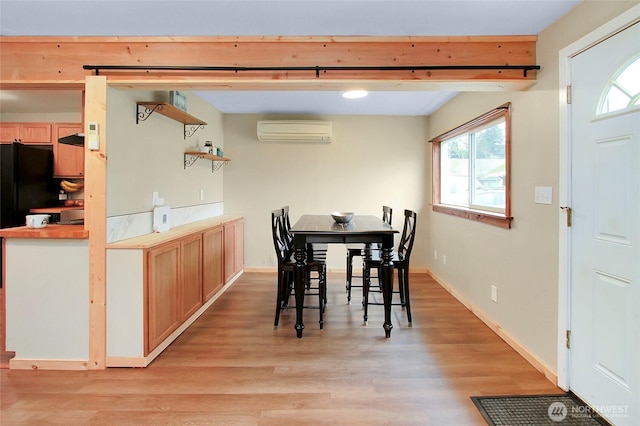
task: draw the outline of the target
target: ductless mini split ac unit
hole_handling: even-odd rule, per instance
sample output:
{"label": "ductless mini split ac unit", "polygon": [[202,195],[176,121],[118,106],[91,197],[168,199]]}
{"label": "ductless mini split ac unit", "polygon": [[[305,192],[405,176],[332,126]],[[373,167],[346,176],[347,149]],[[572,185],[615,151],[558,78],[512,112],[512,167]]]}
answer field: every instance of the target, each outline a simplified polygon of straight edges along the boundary
{"label": "ductless mini split ac unit", "polygon": [[292,142],[315,143],[332,143],[332,121],[306,120],[267,120],[265,121],[258,121],[257,126],[257,137],[259,141],[268,142]]}

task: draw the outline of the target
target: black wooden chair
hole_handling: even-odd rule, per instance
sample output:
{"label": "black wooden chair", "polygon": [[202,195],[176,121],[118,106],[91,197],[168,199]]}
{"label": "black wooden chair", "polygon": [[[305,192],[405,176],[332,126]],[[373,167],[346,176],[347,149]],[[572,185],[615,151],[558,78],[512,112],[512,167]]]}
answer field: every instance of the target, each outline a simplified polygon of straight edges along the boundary
{"label": "black wooden chair", "polygon": [[[397,251],[392,252],[392,260],[394,269],[398,271],[398,290],[392,294],[399,294],[400,302],[392,302],[392,305],[399,305],[405,308],[409,324],[412,323],[411,311],[410,306],[409,279],[410,257],[415,238],[417,214],[410,210],[404,210],[404,224],[401,238],[399,242]],[[376,286],[371,286],[371,270],[375,269],[380,277],[380,269],[382,264],[381,251],[376,251],[372,251],[371,256],[364,256],[364,321],[368,321],[368,305],[381,305],[384,303],[380,300],[371,302],[369,299],[370,293],[381,293],[381,285],[379,279]]]}
{"label": "black wooden chair", "polygon": [[[307,254],[307,259],[315,260],[326,261],[328,246],[327,244],[308,243],[306,248]],[[290,231],[291,227],[290,219],[289,214],[289,205],[283,207],[284,221],[285,227],[287,234],[287,238],[292,245],[293,236]]]}
{"label": "black wooden chair", "polygon": [[[271,212],[271,222],[273,242],[276,253],[278,265],[277,292],[276,310],[275,314],[274,327],[278,326],[280,314],[283,309],[291,308],[295,308],[295,304],[289,307],[289,299],[294,294],[293,277],[295,262],[292,258],[293,254],[293,247],[292,242],[287,234],[284,213],[283,209],[278,209]],[[324,322],[323,317],[326,302],[326,263],[323,261],[307,259],[307,264],[309,271],[315,271],[318,275],[318,285],[314,287],[310,285],[310,280],[307,281],[305,296],[318,296],[318,305],[305,305],[304,308],[315,308],[319,309],[319,322],[321,330]]]}
{"label": "black wooden chair", "polygon": [[[362,264],[361,275],[353,275],[353,261],[354,257],[364,257],[366,253],[366,250],[377,250],[379,247],[371,247],[371,245],[355,244],[347,244],[346,263],[346,288],[349,304],[351,301],[351,290],[353,287],[358,288],[364,288],[364,263]],[[383,206],[382,221],[390,225],[392,222],[392,208],[387,206]],[[353,285],[353,278],[360,278],[363,285]],[[363,294],[363,298],[362,302],[364,303],[364,291]]]}
{"label": "black wooden chair", "polygon": [[[308,243],[306,247],[306,255],[308,260],[326,262],[328,246],[327,244]],[[290,247],[293,247],[293,235],[291,232],[291,225],[289,215],[289,205],[282,207],[284,218],[284,227],[286,234],[287,241]],[[311,287],[311,281],[319,281],[319,274],[313,275],[311,274],[312,270],[309,270],[307,277],[307,288]]]}

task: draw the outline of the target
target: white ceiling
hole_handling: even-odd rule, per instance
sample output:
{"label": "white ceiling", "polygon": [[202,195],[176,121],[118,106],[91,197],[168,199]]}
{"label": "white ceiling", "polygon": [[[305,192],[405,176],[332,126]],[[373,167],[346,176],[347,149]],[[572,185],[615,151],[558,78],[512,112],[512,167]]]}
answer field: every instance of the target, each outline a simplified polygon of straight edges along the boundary
{"label": "white ceiling", "polygon": [[[348,0],[338,1],[316,0],[255,1],[179,0],[168,1],[140,0],[79,1],[75,0],[0,0],[0,35],[11,36],[276,36],[427,36],[536,35],[578,4],[580,0],[426,0],[392,1]],[[338,92],[300,91],[210,91],[196,93],[225,113],[265,113],[387,115],[429,115],[455,96],[456,92],[413,91],[372,92],[365,99],[345,101]],[[24,107],[19,99],[10,100],[4,99],[20,93],[4,92],[0,98],[0,110],[7,112]],[[57,92],[58,108],[68,102],[75,105],[77,94]],[[42,109],[49,108],[45,93],[33,93]]]}

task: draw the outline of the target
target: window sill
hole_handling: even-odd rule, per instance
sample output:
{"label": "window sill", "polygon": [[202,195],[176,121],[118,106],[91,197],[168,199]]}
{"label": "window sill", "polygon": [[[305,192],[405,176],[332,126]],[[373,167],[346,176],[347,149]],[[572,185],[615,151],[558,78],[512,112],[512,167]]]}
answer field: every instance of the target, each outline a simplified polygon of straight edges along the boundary
{"label": "window sill", "polygon": [[441,213],[447,214],[496,226],[508,229],[510,229],[513,218],[514,217],[480,211],[441,205],[442,204],[433,204],[433,211]]}

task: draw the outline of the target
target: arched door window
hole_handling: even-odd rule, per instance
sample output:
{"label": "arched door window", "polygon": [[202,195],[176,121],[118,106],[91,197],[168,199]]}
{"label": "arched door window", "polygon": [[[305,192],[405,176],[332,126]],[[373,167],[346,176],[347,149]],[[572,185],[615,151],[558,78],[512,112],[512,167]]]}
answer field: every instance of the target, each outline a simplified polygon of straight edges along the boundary
{"label": "arched door window", "polygon": [[616,73],[605,88],[598,110],[598,115],[604,114],[640,106],[640,57],[636,57],[623,66],[620,71]]}

